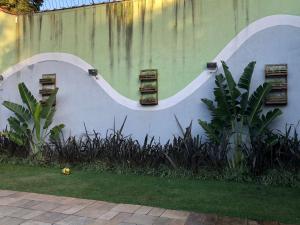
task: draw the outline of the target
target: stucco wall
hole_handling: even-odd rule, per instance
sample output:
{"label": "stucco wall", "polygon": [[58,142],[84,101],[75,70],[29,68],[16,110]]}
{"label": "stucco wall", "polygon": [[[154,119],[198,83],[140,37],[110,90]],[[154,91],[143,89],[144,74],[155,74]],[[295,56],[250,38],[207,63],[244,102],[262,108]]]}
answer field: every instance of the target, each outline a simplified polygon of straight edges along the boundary
{"label": "stucco wall", "polygon": [[[212,98],[212,91],[214,87],[214,74],[209,75],[208,79],[194,92],[183,100],[172,106],[163,109],[143,110],[132,109],[117,102],[103,89],[98,85],[97,80],[88,76],[87,71],[78,67],[79,63],[70,64],[62,61],[57,58],[57,60],[47,60],[32,65],[28,64],[19,71],[14,73],[5,80],[2,84],[1,98],[7,100],[16,101],[20,101],[16,87],[19,82],[24,81],[37,97],[39,88],[38,78],[44,73],[57,73],[57,84],[60,89],[57,100],[57,113],[55,116],[55,123],[62,122],[66,124],[65,134],[79,135],[84,132],[84,122],[89,131],[95,130],[100,131],[104,134],[107,129],[113,128],[114,118],[116,121],[116,128],[120,126],[125,116],[129,116],[124,130],[126,134],[131,134],[141,142],[146,134],[152,135],[164,142],[174,135],[180,134],[174,115],[178,117],[183,126],[187,126],[192,119],[193,123],[193,130],[194,134],[204,134],[197,122],[198,118],[209,120],[210,116],[204,105],[199,100],[205,97]],[[300,118],[299,89],[300,82],[299,77],[300,66],[299,62],[300,56],[300,29],[294,26],[285,26],[272,27],[258,32],[242,44],[239,48],[227,61],[236,79],[240,76],[245,66],[252,60],[256,60],[257,64],[253,78],[252,89],[264,81],[264,65],[270,63],[287,63],[289,66],[289,74],[288,78],[289,86],[289,101],[288,106],[282,108],[283,112],[283,116],[275,122],[274,128],[283,129],[286,123],[292,123],[296,124]],[[10,113],[3,106],[0,107],[1,123],[1,128],[5,128],[6,120]]]}
{"label": "stucco wall", "polygon": [[138,75],[140,69],[155,68],[159,69],[159,98],[164,99],[173,95],[184,88],[198,76],[205,68],[206,62],[213,60],[224,47],[244,28],[251,23],[266,16],[279,14],[300,15],[300,0],[294,0],[144,0],[133,0],[119,3],[107,4],[89,7],[28,15],[18,17],[0,12],[0,73],[19,62],[39,53],[48,52],[62,52],[76,55],[94,67],[98,69],[103,78],[119,93],[135,101],[139,98],[138,87]]}

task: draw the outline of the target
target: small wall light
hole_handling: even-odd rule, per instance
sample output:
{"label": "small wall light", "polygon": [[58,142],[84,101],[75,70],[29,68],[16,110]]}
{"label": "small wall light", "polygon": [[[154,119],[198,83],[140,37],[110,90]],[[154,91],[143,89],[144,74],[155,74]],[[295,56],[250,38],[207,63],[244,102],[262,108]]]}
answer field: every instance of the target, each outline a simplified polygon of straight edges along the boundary
{"label": "small wall light", "polygon": [[207,65],[207,69],[212,73],[217,72],[218,68],[217,63],[215,62],[208,62]]}
{"label": "small wall light", "polygon": [[89,69],[88,72],[90,76],[97,76],[98,74],[98,70],[96,69]]}

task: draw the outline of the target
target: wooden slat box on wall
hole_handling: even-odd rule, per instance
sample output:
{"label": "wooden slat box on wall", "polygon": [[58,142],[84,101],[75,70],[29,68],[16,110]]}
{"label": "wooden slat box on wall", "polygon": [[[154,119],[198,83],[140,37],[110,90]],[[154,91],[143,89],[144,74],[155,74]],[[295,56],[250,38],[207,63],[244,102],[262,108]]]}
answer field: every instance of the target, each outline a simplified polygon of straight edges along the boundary
{"label": "wooden slat box on wall", "polygon": [[[43,88],[39,90],[39,92],[42,96],[42,100],[40,101],[42,105],[46,104],[46,102],[49,97],[56,89],[56,74],[43,74],[41,79],[39,81],[42,87]],[[56,101],[54,101],[53,106],[57,105],[56,104]]]}
{"label": "wooden slat box on wall", "polygon": [[265,66],[265,74],[266,82],[271,83],[272,87],[272,88],[265,100],[265,105],[272,106],[280,106],[287,105],[288,101],[288,79],[287,81],[288,75],[288,65],[286,64],[270,64]]}
{"label": "wooden slat box on wall", "polygon": [[157,105],[158,103],[158,70],[156,69],[150,69],[146,70],[141,70],[140,74],[139,79],[141,83],[139,90],[141,94],[140,103],[142,105],[146,106]]}

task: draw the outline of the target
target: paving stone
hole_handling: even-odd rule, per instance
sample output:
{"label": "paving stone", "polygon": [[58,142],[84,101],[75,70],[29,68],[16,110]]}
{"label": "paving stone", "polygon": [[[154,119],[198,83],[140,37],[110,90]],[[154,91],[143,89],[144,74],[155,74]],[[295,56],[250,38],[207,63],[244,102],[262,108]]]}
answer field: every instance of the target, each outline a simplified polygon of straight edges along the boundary
{"label": "paving stone", "polygon": [[22,199],[22,198],[26,198],[26,196],[30,193],[24,192],[17,192],[15,193],[10,195],[7,197]]}
{"label": "paving stone", "polygon": [[104,214],[97,218],[105,220],[110,220],[119,214],[119,212],[113,211],[108,211],[108,212]]}
{"label": "paving stone", "polygon": [[11,203],[8,205],[15,206],[25,208],[30,208],[36,205],[41,203],[41,201],[37,201],[28,199],[21,199],[19,200]]}
{"label": "paving stone", "polygon": [[54,212],[46,212],[42,214],[33,218],[32,219],[32,220],[48,223],[55,223],[62,220],[68,216],[68,215],[63,214]]}
{"label": "paving stone", "polygon": [[75,198],[67,198],[61,202],[59,203],[64,204],[75,205],[88,206],[96,202],[95,200],[78,199]]}
{"label": "paving stone", "polygon": [[158,208],[154,208],[146,215],[154,216],[158,216],[158,217],[162,215],[166,210],[164,209]]}
{"label": "paving stone", "polygon": [[154,225],[169,225],[171,223],[171,219],[164,217],[158,217],[153,224]]}
{"label": "paving stone", "polygon": [[141,214],[145,215],[149,213],[153,208],[154,207],[143,206],[141,207],[133,213],[137,214]]}
{"label": "paving stone", "polygon": [[44,211],[32,210],[30,209],[20,208],[18,211],[14,212],[11,214],[10,215],[10,216],[19,218],[24,219],[32,219],[32,218],[42,214],[44,213]]}
{"label": "paving stone", "polygon": [[166,210],[161,216],[161,217],[165,217],[173,219],[186,220],[189,214],[190,213],[182,211],[170,210]]}
{"label": "paving stone", "polygon": [[247,220],[238,218],[228,217],[221,217],[219,218],[218,219],[216,225],[247,225]]}
{"label": "paving stone", "polygon": [[122,222],[124,222],[132,216],[134,214],[128,213],[120,213],[112,219],[110,220],[108,224],[110,225],[114,224],[118,224]]}
{"label": "paving stone", "polygon": [[15,207],[11,206],[0,206],[0,217],[3,217],[11,215],[19,210],[20,208]]}
{"label": "paving stone", "polygon": [[0,205],[8,205],[15,202],[19,200],[19,199],[7,197],[0,197]]}
{"label": "paving stone", "polygon": [[30,193],[25,197],[28,199],[40,201],[46,202],[50,202],[59,203],[63,201],[64,199],[65,201],[65,197],[62,197],[50,195],[40,194],[34,193]]}
{"label": "paving stone", "polygon": [[108,210],[101,210],[94,208],[87,207],[77,212],[75,215],[79,216],[83,216],[93,218],[98,218],[104,214],[108,212]]}
{"label": "paving stone", "polygon": [[13,194],[17,193],[18,192],[6,190],[0,190],[0,197],[6,197]]}
{"label": "paving stone", "polygon": [[136,225],[138,224],[131,223],[127,223],[123,222],[118,224],[119,225]]}
{"label": "paving stone", "polygon": [[133,213],[138,210],[141,206],[139,205],[122,204],[121,204],[118,205],[113,208],[112,207],[112,211],[122,212],[129,213]]}
{"label": "paving stone", "polygon": [[38,204],[31,207],[31,209],[41,210],[44,211],[48,211],[52,210],[61,206],[62,205],[57,203],[51,202],[42,202]]}
{"label": "paving stone", "polygon": [[218,219],[216,215],[212,214],[204,214],[190,213],[185,224],[188,225],[215,225]]}
{"label": "paving stone", "polygon": [[135,224],[147,225],[151,225],[159,218],[157,217],[147,215],[133,214],[132,216],[124,220],[123,222]]}
{"label": "paving stone", "polygon": [[88,225],[92,224],[95,220],[91,218],[85,217],[83,217],[71,215],[60,221],[55,223],[55,225]]}
{"label": "paving stone", "polygon": [[53,225],[51,223],[47,223],[36,221],[31,220],[27,221],[21,224],[22,225]]}
{"label": "paving stone", "polygon": [[51,210],[50,211],[62,213],[67,214],[73,214],[81,210],[82,209],[86,208],[88,206],[82,205],[66,204],[68,205],[62,205],[58,207]]}
{"label": "paving stone", "polygon": [[107,224],[111,225],[109,221],[101,219],[96,219],[95,221],[88,225],[109,225]]}
{"label": "paving stone", "polygon": [[4,217],[0,218],[0,225],[19,225],[25,221],[25,220],[17,218],[7,217]]}
{"label": "paving stone", "polygon": [[170,225],[185,225],[185,221],[183,220],[171,219],[169,223],[167,224]]}

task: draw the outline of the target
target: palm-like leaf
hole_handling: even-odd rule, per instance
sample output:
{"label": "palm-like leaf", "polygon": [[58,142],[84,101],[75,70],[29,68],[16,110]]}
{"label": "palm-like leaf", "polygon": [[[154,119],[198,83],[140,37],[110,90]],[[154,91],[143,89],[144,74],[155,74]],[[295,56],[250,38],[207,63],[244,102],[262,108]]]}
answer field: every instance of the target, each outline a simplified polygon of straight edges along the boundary
{"label": "palm-like leaf", "polygon": [[58,93],[58,88],[56,88],[51,95],[50,95],[42,109],[41,116],[43,119],[47,119],[47,116],[48,118],[50,114],[52,114],[53,105],[56,99],[57,91]]}
{"label": "palm-like leaf", "polygon": [[231,73],[229,70],[229,68],[225,62],[223,61],[222,60],[222,64],[224,72],[224,73],[228,86],[228,87],[230,94],[232,103],[234,103],[237,97],[239,97],[241,93],[240,92],[236,87],[236,82],[235,82]]}
{"label": "palm-like leaf", "polygon": [[[46,139],[49,134],[47,131],[51,124],[54,116],[55,110],[52,106],[55,100],[58,89],[56,89],[46,102],[46,106],[44,107],[38,102],[27,88],[23,82],[18,85],[21,97],[23,102],[27,107],[22,107],[24,106],[6,101],[2,104],[14,113],[16,117],[10,117],[8,120],[10,126],[10,130],[8,134],[12,141],[20,145],[30,144],[31,154],[34,155],[39,153],[44,144]],[[56,137],[61,131],[64,125],[60,124],[52,129],[50,133],[52,137]],[[44,121],[44,127],[41,126]],[[42,133],[42,129],[44,130]]]}
{"label": "palm-like leaf", "polygon": [[216,82],[215,82],[217,87],[216,87],[214,91],[215,99],[216,103],[217,101],[217,107],[215,111],[216,116],[226,119],[230,119],[231,117],[231,109],[229,92],[227,89],[227,88],[226,84],[224,84],[226,80],[222,74],[216,76]]}
{"label": "palm-like leaf", "polygon": [[282,112],[280,109],[276,108],[275,109],[270,111],[265,115],[267,116],[262,115],[261,122],[259,125],[259,129],[257,133],[257,135],[261,135],[264,130],[279,116],[283,113]]}
{"label": "palm-like leaf", "polygon": [[26,104],[30,112],[33,114],[35,110],[35,106],[36,106],[38,102],[37,101],[30,91],[29,91],[24,83],[20,83],[18,86],[20,95],[23,102],[24,103]]}
{"label": "palm-like leaf", "polygon": [[256,62],[252,61],[254,62],[250,62],[244,70],[243,74],[242,75],[239,80],[238,85],[238,87],[247,91],[248,93],[250,89],[250,86],[252,77]]}
{"label": "palm-like leaf", "polygon": [[210,111],[214,112],[215,108],[213,101],[205,98],[206,99],[201,99],[201,100],[207,107]]}
{"label": "palm-like leaf", "polygon": [[17,133],[21,135],[19,136],[21,136],[25,135],[24,136],[28,135],[28,131],[26,126],[23,126],[19,120],[14,117],[10,117],[9,119],[8,117],[8,122],[10,126],[10,128],[14,130]]}
{"label": "palm-like leaf", "polygon": [[58,140],[63,128],[66,126],[64,124],[60,124],[58,125],[53,127],[50,131],[50,138],[53,142],[54,141]]}
{"label": "palm-like leaf", "polygon": [[9,139],[13,141],[15,143],[20,146],[24,146],[25,144],[24,137],[20,136],[18,133],[10,131],[8,134]]}
{"label": "palm-like leaf", "polygon": [[261,109],[262,105],[266,95],[270,92],[272,87],[271,84],[267,83],[264,83],[264,84],[258,87],[255,92],[251,95],[248,105],[248,123],[250,124],[252,123],[254,118],[258,113]]}
{"label": "palm-like leaf", "polygon": [[215,129],[212,125],[204,121],[200,120],[198,120],[198,121],[201,126],[205,131],[209,139],[213,140],[214,142],[219,143],[219,141],[220,141]]}
{"label": "palm-like leaf", "polygon": [[7,101],[4,101],[3,104],[6,108],[10,110],[14,113],[17,114],[15,115],[23,121],[21,122],[28,121],[31,119],[31,115],[29,110],[28,110],[24,107],[21,105]]}
{"label": "palm-like leaf", "polygon": [[34,125],[36,136],[37,141],[39,141],[40,143],[41,137],[41,115],[42,107],[40,103],[37,103],[35,107],[34,116],[33,115],[34,119]]}
{"label": "palm-like leaf", "polygon": [[55,112],[55,108],[52,107],[48,113],[45,119],[45,123],[44,124],[43,129],[48,129],[49,127],[52,123]]}
{"label": "palm-like leaf", "polygon": [[248,64],[248,65],[245,69],[239,81],[238,86],[240,88],[246,90],[241,96],[241,100],[240,102],[242,113],[244,113],[247,107],[249,97],[249,93],[251,81],[254,69],[256,62],[252,62]]}

